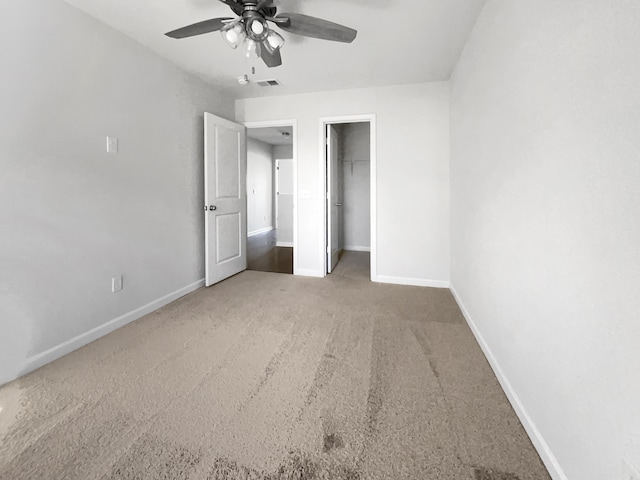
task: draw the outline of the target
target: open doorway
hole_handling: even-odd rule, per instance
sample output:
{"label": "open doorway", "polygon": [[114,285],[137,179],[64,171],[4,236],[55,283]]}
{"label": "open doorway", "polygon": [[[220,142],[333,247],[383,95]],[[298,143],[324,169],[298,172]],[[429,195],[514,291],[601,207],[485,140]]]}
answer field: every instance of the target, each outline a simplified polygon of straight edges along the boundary
{"label": "open doorway", "polygon": [[361,271],[366,272],[372,280],[375,276],[375,116],[358,116],[327,119],[321,120],[324,139],[324,156],[326,200],[325,204],[326,274],[332,274],[343,262],[356,267]]}
{"label": "open doorway", "polygon": [[294,147],[295,129],[293,124],[266,125],[252,124],[247,126],[247,269],[270,272],[292,274],[294,270],[294,194],[295,172]]}

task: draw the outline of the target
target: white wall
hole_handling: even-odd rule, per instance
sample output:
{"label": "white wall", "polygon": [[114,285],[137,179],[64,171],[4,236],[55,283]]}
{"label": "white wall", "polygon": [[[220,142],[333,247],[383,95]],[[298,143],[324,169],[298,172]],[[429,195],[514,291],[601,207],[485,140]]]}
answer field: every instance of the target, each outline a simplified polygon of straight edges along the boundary
{"label": "white wall", "polygon": [[273,145],[273,159],[293,159],[293,145]]}
{"label": "white wall", "polygon": [[298,144],[297,161],[298,191],[298,244],[296,272],[312,275],[324,275],[324,206],[322,190],[324,184],[320,145],[321,137],[319,118],[339,115],[376,114],[378,131],[377,146],[377,206],[377,267],[380,280],[448,285],[449,274],[449,85],[445,82],[434,83],[238,100],[235,106],[239,122],[297,119]]}
{"label": "white wall", "polygon": [[[232,118],[234,103],[136,43],[59,0],[22,0],[0,3],[0,16],[3,20],[2,75],[0,101],[0,333],[0,384],[79,345],[75,343],[57,347],[93,329],[98,329],[77,341],[87,341],[145,312],[144,306],[165,296],[165,301],[198,286],[203,276],[203,114],[205,110]],[[119,137],[119,155],[105,154],[106,135]],[[111,294],[111,276],[124,274],[124,291]]]}
{"label": "white wall", "polygon": [[273,174],[274,164],[272,156],[272,146],[264,142],[251,138],[247,138],[247,212],[248,234],[264,231],[273,227],[273,193]]}
{"label": "white wall", "polygon": [[452,84],[452,156],[451,163],[452,285],[501,372],[506,386],[541,449],[556,478],[587,480],[622,480],[622,458],[628,454],[640,467],[640,157],[640,87],[640,7],[637,1],[565,0],[526,2],[488,0],[457,67]]}
{"label": "white wall", "polygon": [[342,220],[343,224],[342,232],[343,236],[342,247],[348,250],[367,250],[370,246],[370,123],[350,123],[343,124],[341,129],[340,156],[342,163],[341,169],[343,194]]}

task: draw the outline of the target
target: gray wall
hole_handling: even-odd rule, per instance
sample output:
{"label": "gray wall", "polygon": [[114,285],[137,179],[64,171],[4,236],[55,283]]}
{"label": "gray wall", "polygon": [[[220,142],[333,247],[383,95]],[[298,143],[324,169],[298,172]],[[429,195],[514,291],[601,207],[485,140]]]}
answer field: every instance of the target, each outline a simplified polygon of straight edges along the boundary
{"label": "gray wall", "polygon": [[[71,340],[97,328],[86,340],[108,331],[102,328],[110,321],[111,329],[136,315],[134,311],[166,296],[173,296],[195,286],[203,277],[203,111],[209,111],[233,119],[233,102],[136,43],[59,0],[19,0],[0,4],[4,43],[2,50],[2,86],[0,93],[0,315],[0,384],[78,344]],[[119,155],[105,154],[106,135],[119,137]],[[111,294],[111,276],[124,274],[124,291]]]}
{"label": "gray wall", "polygon": [[595,480],[623,478],[623,457],[640,466],[640,332],[639,309],[640,275],[640,98],[640,9],[637,1],[563,0],[520,1],[488,0],[457,67],[452,84],[451,230],[452,242],[452,284],[540,450],[557,478]]}
{"label": "gray wall", "polygon": [[349,123],[341,125],[340,148],[342,183],[342,238],[341,247],[348,250],[365,250],[370,248],[370,129],[369,123]]}
{"label": "gray wall", "polygon": [[273,174],[274,164],[272,156],[272,146],[264,142],[247,137],[247,221],[248,225],[247,232],[250,234],[274,227],[273,190],[274,181]]}
{"label": "gray wall", "polygon": [[273,159],[293,159],[293,145],[273,145]]}
{"label": "gray wall", "polygon": [[[377,125],[377,213],[377,253],[372,260],[377,268],[374,281],[443,287],[449,284],[449,82],[432,83],[349,90],[236,100],[237,121],[251,122],[285,119],[297,119],[297,169],[298,197],[296,207],[297,229],[296,274],[323,277],[326,254],[324,175],[319,163],[321,149],[320,118],[346,115],[375,114]],[[421,210],[415,215],[417,205]]]}

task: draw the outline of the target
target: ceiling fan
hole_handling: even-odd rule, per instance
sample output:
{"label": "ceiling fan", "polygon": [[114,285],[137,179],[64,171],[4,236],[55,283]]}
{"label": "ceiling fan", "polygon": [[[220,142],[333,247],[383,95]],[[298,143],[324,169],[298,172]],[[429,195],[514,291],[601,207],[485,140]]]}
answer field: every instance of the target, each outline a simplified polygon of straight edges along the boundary
{"label": "ceiling fan", "polygon": [[234,49],[243,45],[247,57],[252,58],[260,57],[268,67],[275,67],[282,64],[280,50],[285,42],[284,38],[269,26],[269,22],[290,33],[321,39],[347,43],[351,43],[356,37],[357,31],[345,26],[315,17],[296,13],[285,13],[277,14],[277,9],[274,5],[274,0],[219,0],[229,7],[239,17],[235,18],[216,18],[200,22],[166,33],[168,37],[179,39],[219,31],[227,44]]}

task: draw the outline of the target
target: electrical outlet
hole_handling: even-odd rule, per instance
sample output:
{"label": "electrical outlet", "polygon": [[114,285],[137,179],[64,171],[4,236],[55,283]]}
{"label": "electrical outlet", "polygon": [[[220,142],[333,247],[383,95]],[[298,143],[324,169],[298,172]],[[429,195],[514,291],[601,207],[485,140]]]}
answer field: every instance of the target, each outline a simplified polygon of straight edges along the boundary
{"label": "electrical outlet", "polygon": [[629,458],[626,458],[624,464],[625,462],[625,476],[624,480],[640,480],[640,469],[639,469],[634,466]]}
{"label": "electrical outlet", "polygon": [[120,292],[123,288],[123,279],[122,275],[111,278],[113,279],[112,280],[112,293]]}
{"label": "electrical outlet", "polygon": [[118,138],[116,137],[109,137],[108,135],[107,140],[107,153],[117,154],[118,152]]}

